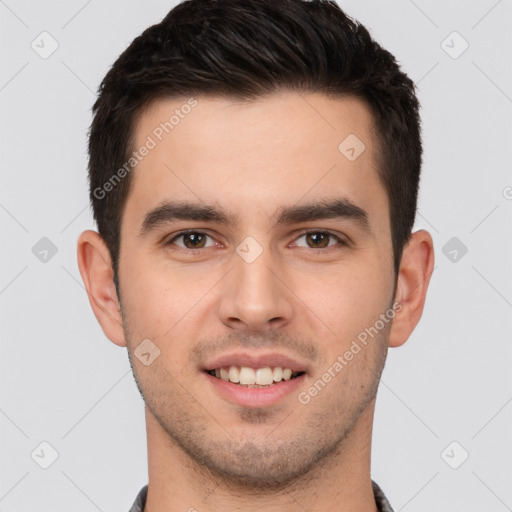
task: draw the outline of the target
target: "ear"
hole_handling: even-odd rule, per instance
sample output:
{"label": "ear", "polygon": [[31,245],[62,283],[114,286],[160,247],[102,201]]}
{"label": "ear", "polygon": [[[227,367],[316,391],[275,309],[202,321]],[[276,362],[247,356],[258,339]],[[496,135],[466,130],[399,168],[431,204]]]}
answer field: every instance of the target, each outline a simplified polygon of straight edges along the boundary
{"label": "ear", "polygon": [[113,270],[109,251],[102,237],[96,231],[86,230],[79,236],[77,244],[77,254],[79,270],[87,292],[92,309],[105,335],[115,344],[121,346],[126,346],[118,297],[113,280]]}
{"label": "ear", "polygon": [[422,314],[429,282],[433,271],[434,263],[434,249],[431,235],[426,230],[419,230],[411,235],[408,242],[403,250],[394,302],[400,304],[396,309],[396,314],[392,323],[389,339],[389,347],[397,347],[403,345],[407,340],[418,323]]}

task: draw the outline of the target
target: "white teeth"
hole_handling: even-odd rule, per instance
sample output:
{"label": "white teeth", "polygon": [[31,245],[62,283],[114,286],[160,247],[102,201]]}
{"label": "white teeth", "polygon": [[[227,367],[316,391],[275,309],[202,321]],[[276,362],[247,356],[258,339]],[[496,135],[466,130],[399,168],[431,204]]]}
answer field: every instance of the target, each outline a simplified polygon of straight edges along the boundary
{"label": "white teeth", "polygon": [[256,382],[256,376],[255,372],[252,368],[246,367],[241,367],[240,372],[240,384],[245,384],[249,385],[257,383]]}
{"label": "white teeth", "polygon": [[243,367],[232,366],[215,369],[214,373],[217,378],[234,383],[251,386],[268,386],[276,382],[278,382],[290,380],[293,373],[292,369],[280,367],[264,367],[256,369],[249,367]]}
{"label": "white teeth", "polygon": [[235,366],[230,366],[228,376],[229,374],[229,380],[233,383],[239,383],[240,381],[240,373],[239,369]]}
{"label": "white teeth", "polygon": [[265,368],[261,368],[256,371],[256,381],[255,383],[259,385],[269,385],[273,383],[273,373],[270,367],[263,367]]}

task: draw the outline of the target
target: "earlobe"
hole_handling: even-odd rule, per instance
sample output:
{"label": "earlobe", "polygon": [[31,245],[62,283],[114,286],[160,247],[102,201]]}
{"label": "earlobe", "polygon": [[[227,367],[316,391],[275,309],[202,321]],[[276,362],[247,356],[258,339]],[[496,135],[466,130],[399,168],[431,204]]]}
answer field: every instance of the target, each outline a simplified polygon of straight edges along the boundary
{"label": "earlobe", "polygon": [[431,235],[426,230],[419,230],[411,235],[409,241],[403,250],[394,302],[400,304],[400,309],[394,317],[389,338],[389,347],[397,347],[403,345],[407,340],[418,323],[422,315],[429,283],[434,267],[434,249]]}
{"label": "earlobe", "polygon": [[113,273],[109,251],[101,236],[96,231],[88,230],[82,233],[78,239],[77,246],[77,254],[79,270],[86,289],[91,306],[96,317],[106,336],[114,343],[120,346],[126,346],[119,303],[113,279]]}

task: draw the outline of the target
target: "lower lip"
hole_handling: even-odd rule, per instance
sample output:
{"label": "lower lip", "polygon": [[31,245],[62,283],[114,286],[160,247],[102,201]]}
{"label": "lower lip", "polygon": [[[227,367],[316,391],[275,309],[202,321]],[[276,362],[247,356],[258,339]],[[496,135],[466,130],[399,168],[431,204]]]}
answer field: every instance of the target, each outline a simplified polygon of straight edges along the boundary
{"label": "lower lip", "polygon": [[220,379],[205,372],[203,373],[214,388],[222,397],[235,404],[246,407],[264,407],[273,405],[292,393],[304,382],[305,373],[293,379],[285,381],[284,380],[264,388],[249,388]]}

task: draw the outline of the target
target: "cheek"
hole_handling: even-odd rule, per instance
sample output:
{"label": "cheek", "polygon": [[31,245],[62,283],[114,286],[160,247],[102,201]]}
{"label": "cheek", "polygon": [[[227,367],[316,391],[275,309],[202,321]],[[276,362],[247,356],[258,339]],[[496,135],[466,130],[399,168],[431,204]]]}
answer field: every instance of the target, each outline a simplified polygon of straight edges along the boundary
{"label": "cheek", "polygon": [[142,256],[138,258],[132,257],[123,260],[122,291],[123,306],[130,321],[130,327],[136,329],[141,334],[149,338],[159,338],[176,323],[181,311],[186,307],[183,291],[177,282],[173,282],[158,266],[148,264],[149,258]]}
{"label": "cheek", "polygon": [[123,304],[131,330],[138,337],[153,339],[163,349],[177,356],[188,346],[183,343],[184,339],[194,338],[194,333],[204,327],[201,317],[204,313],[205,308],[211,308],[208,299],[208,292],[212,290],[219,279],[217,273],[200,270],[192,271],[179,266],[168,264],[144,254],[137,257],[126,258],[124,265],[124,275],[128,277],[123,280]]}
{"label": "cheek", "polygon": [[328,325],[335,339],[340,342],[357,335],[360,331],[373,324],[380,314],[385,312],[392,290],[389,278],[383,276],[383,269],[360,259],[359,261],[338,270],[302,279],[301,289],[297,294],[304,299],[305,307],[314,312],[323,323]]}

